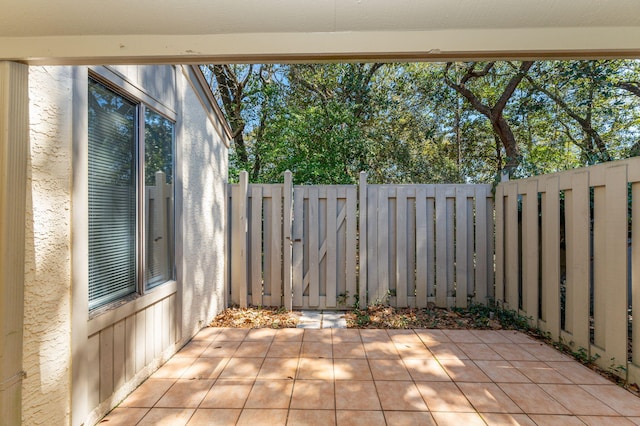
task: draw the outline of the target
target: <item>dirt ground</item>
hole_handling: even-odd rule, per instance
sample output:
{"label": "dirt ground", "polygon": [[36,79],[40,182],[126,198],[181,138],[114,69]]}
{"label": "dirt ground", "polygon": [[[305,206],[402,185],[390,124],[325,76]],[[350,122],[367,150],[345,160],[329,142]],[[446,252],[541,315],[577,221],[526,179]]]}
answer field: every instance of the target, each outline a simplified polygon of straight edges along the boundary
{"label": "dirt ground", "polygon": [[[372,306],[365,310],[353,309],[345,312],[348,328],[383,328],[388,329],[411,328],[471,329],[517,329],[519,325],[514,318],[507,320],[504,316],[483,307],[473,307],[467,310],[431,308],[423,309],[406,308],[400,309],[384,306]],[[301,311],[288,311],[282,308],[272,307],[250,307],[248,308],[229,308],[220,313],[212,322],[210,326],[221,327],[252,328],[295,328],[301,315]]]}

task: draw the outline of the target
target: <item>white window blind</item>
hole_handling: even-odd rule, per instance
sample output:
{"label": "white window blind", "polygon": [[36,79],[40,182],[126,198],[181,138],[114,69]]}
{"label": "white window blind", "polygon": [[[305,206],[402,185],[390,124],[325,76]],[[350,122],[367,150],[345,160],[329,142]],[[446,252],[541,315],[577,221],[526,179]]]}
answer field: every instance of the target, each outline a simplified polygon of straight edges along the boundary
{"label": "white window blind", "polygon": [[136,291],[136,218],[137,214],[136,189],[136,127],[137,105],[115,93],[96,81],[90,80],[88,94],[88,142],[89,238],[89,309],[94,308]]}

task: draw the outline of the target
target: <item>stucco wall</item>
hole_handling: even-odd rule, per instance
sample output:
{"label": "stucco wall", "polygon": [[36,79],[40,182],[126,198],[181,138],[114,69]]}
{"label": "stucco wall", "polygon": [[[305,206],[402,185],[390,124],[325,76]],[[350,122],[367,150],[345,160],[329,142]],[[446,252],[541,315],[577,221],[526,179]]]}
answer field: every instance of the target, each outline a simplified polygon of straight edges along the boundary
{"label": "stucco wall", "polygon": [[[71,347],[72,325],[87,319],[87,311],[72,313],[72,197],[73,119],[73,71],[73,67],[31,67],[30,72],[30,163],[26,192],[27,197],[25,283],[24,344],[24,369],[27,374],[23,388],[23,424],[65,425],[71,423]],[[163,66],[157,68],[157,75],[150,66],[134,67],[118,67],[117,73],[126,78],[130,86],[161,102],[167,110],[176,112],[177,188],[178,198],[176,231],[182,235],[175,250],[183,256],[177,259],[179,271],[178,292],[183,291],[176,304],[162,302],[162,309],[170,309],[182,314],[176,325],[181,326],[172,341],[163,334],[163,346],[154,343],[154,351],[145,353],[143,358],[135,360],[136,370],[113,387],[112,399],[99,384],[99,399],[89,398],[90,419],[98,417],[118,402],[123,390],[130,390],[157,367],[174,345],[185,343],[224,306],[225,208],[225,194],[227,175],[227,150],[222,139],[223,134],[211,118],[192,86],[196,81],[187,79],[182,67]],[[102,355],[90,361],[91,373],[102,372]],[[97,381],[90,379],[96,374],[83,377],[89,387],[96,387]],[[126,357],[137,352],[135,348],[121,355]],[[90,395],[97,395],[98,389],[86,389]],[[75,281],[76,291],[85,283]],[[158,315],[161,310],[154,308],[154,322]],[[89,348],[96,339],[88,339],[86,344]],[[104,358],[114,360],[114,352]],[[73,424],[82,420],[74,417]]]}
{"label": "stucco wall", "polygon": [[220,133],[209,119],[200,101],[178,68],[178,108],[177,138],[181,141],[179,154],[182,170],[182,198],[183,255],[182,270],[183,306],[182,337],[187,338],[193,335],[197,329],[205,325],[224,307],[225,227],[225,213],[227,170],[227,150],[221,138]]}
{"label": "stucco wall", "polygon": [[23,383],[23,424],[68,424],[70,416],[70,380],[71,280],[70,276],[71,232],[71,172],[72,146],[71,142],[72,104],[71,67],[31,67],[29,71],[30,121],[30,165],[26,190],[27,200],[26,233],[24,336],[24,366],[27,376]]}

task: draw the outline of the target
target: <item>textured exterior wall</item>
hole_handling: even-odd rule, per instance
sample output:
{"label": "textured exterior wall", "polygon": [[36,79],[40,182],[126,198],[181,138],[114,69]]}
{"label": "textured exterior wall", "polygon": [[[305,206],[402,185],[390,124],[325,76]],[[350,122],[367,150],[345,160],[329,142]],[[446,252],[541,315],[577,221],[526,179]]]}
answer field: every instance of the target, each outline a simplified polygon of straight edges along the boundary
{"label": "textured exterior wall", "polygon": [[[65,425],[71,422],[71,348],[72,316],[71,240],[73,131],[73,69],[69,67],[33,67],[29,69],[30,159],[26,188],[27,204],[25,247],[24,369],[27,374],[23,387],[23,423],[31,425],[46,424]],[[176,160],[178,164],[177,192],[182,194],[182,206],[177,205],[177,212],[183,212],[176,225],[176,231],[182,234],[182,247],[176,247],[177,254],[182,252],[178,290],[183,295],[177,297],[176,304],[161,303],[163,309],[155,309],[144,325],[147,332],[154,331],[157,318],[174,318],[170,312],[182,313],[182,317],[175,322],[182,327],[175,333],[154,333],[162,338],[147,347],[140,360],[136,350],[121,353],[111,349],[105,355],[106,361],[118,359],[122,365],[132,365],[134,354],[136,369],[124,377],[107,375],[109,386],[85,376],[90,394],[88,410],[95,410],[90,419],[96,419],[119,401],[110,397],[140,381],[156,368],[174,343],[184,343],[213,318],[224,306],[225,236],[225,201],[227,174],[227,149],[221,137],[224,133],[216,127],[192,85],[199,83],[187,79],[181,67],[162,66],[157,68],[158,74],[153,74],[153,67],[121,67],[116,70],[139,90],[160,101],[168,109],[176,112]],[[92,372],[103,371],[103,356],[90,357]],[[86,317],[86,312],[76,312],[75,322]],[[120,347],[109,342],[104,348]],[[90,352],[92,339],[85,344]],[[75,287],[87,284],[76,282]]]}
{"label": "textured exterior wall", "polygon": [[71,130],[72,118],[71,67],[31,67],[29,76],[30,116],[30,164],[26,192],[27,197],[25,280],[24,337],[24,366],[27,376],[23,384],[23,423],[32,425],[43,424],[68,424],[70,415],[70,345],[71,315],[70,303],[71,293],[70,261],[71,247],[71,181],[72,153]]}
{"label": "textured exterior wall", "polygon": [[227,149],[222,140],[219,132],[207,116],[199,100],[178,68],[178,121],[176,131],[179,142],[179,160],[182,166],[183,206],[182,215],[183,248],[182,277],[182,314],[182,339],[188,338],[194,334],[197,329],[207,324],[224,306],[225,231],[226,227],[225,211],[227,172]]}

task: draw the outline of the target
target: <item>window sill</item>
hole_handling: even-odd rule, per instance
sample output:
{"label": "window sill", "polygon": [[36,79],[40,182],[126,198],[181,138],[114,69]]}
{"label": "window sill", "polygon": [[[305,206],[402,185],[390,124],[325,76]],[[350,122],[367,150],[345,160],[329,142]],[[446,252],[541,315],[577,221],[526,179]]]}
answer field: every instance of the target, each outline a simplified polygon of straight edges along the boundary
{"label": "window sill", "polygon": [[132,300],[126,301],[122,304],[118,304],[111,309],[107,308],[105,311],[96,313],[93,317],[88,320],[88,337],[144,309],[173,294],[177,292],[177,281],[171,281],[157,287],[147,294],[133,298]]}

